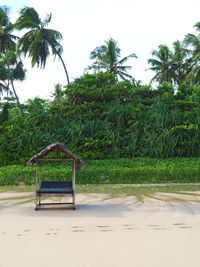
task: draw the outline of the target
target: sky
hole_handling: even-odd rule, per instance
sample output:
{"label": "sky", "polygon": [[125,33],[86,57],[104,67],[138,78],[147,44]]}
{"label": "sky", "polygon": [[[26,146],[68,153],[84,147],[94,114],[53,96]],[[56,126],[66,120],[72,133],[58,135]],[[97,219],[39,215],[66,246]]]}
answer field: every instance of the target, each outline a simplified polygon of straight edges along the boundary
{"label": "sky", "polygon": [[[157,49],[160,44],[164,44],[171,47],[174,41],[178,40],[182,41],[187,33],[191,33],[195,34],[194,24],[200,20],[199,9],[200,11],[200,1],[198,0],[129,0],[38,0],[0,0],[0,6],[5,5],[10,7],[10,13],[11,21],[14,22],[18,15],[19,10],[25,6],[34,7],[43,19],[48,13],[52,12],[52,19],[48,27],[62,33],[63,38],[62,45],[64,50],[63,56],[69,75],[71,81],[82,75],[84,71],[92,62],[89,57],[92,50],[103,43],[110,38],[116,40],[118,45],[121,49],[121,58],[132,53],[136,53],[138,59],[132,58],[126,63],[134,67],[128,72],[137,80],[141,80],[145,84],[149,83],[154,74],[148,68],[147,60],[151,57],[151,51]],[[49,56],[44,70],[35,67],[31,69],[31,62],[30,58],[25,59],[26,77],[25,81],[16,83],[16,90],[22,103],[23,102],[34,97],[49,98],[54,91],[54,86],[58,83],[65,85],[67,84],[65,73],[60,60]]]}

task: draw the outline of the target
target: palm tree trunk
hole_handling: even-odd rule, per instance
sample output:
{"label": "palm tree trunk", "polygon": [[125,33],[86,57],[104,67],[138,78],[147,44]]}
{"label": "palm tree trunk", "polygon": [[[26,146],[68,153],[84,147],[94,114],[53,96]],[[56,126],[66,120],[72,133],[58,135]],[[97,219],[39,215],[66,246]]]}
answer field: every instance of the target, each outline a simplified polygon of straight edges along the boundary
{"label": "palm tree trunk", "polygon": [[24,115],[21,105],[19,101],[19,99],[16,93],[12,79],[11,78],[11,83],[14,94],[17,101],[18,106],[22,115],[24,116]]}
{"label": "palm tree trunk", "polygon": [[58,52],[57,54],[61,61],[63,65],[66,75],[67,79],[67,82],[69,85],[70,81],[69,83],[69,78],[67,70],[64,62],[60,54]]}

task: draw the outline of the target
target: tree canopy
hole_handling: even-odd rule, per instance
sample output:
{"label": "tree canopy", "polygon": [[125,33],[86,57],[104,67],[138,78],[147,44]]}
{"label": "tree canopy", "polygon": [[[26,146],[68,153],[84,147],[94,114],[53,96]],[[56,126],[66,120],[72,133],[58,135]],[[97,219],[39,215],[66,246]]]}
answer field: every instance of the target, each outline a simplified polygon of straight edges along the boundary
{"label": "tree canopy", "polygon": [[87,68],[95,71],[93,72],[98,72],[102,70],[105,70],[105,72],[109,72],[115,74],[117,78],[124,80],[128,78],[132,78],[133,77],[126,72],[132,68],[132,66],[125,66],[123,65],[128,59],[133,57],[137,58],[136,54],[134,53],[131,54],[121,59],[120,57],[120,53],[121,49],[117,46],[117,42],[111,38],[107,41],[105,41],[105,44],[97,47],[92,51],[90,55],[90,59],[94,59],[95,61]]}
{"label": "tree canopy", "polygon": [[12,34],[13,29],[14,29],[13,25],[10,21],[9,15],[9,11],[8,7],[4,6],[5,7],[0,7],[0,55],[4,54],[7,50],[15,50],[16,43],[15,42],[18,38],[18,37]]}
{"label": "tree canopy", "polygon": [[30,7],[26,7],[20,10],[20,15],[15,24],[15,28],[18,30],[29,30],[18,40],[17,46],[19,53],[31,57],[32,68],[35,64],[39,67],[44,68],[46,64],[46,61],[51,52],[54,57],[58,56],[62,63],[66,74],[67,79],[67,83],[69,83],[69,78],[67,70],[63,60],[61,56],[63,52],[63,49],[60,43],[62,39],[62,34],[55,30],[46,28],[50,22],[52,16],[50,12],[43,21],[39,16],[39,15],[35,9]]}

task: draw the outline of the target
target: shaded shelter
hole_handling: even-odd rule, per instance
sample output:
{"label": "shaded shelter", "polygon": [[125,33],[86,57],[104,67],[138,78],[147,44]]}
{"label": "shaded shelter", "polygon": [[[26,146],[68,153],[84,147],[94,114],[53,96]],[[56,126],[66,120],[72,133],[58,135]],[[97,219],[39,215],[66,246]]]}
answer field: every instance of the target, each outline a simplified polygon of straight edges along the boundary
{"label": "shaded shelter", "polygon": [[[85,167],[84,162],[65,145],[62,143],[56,142],[48,146],[37,154],[32,157],[27,163],[27,165],[32,166],[36,165],[36,203],[35,210],[38,210],[39,206],[44,205],[50,204],[52,205],[57,203],[41,203],[41,196],[67,196],[71,195],[73,200],[72,202],[68,203],[59,203],[60,204],[72,204],[74,210],[75,208],[75,170],[79,170]],[[41,163],[45,161],[72,161],[72,181],[41,181]],[[53,151],[57,152],[55,158],[46,158],[44,157]],[[59,151],[69,156],[69,158],[58,158]]]}

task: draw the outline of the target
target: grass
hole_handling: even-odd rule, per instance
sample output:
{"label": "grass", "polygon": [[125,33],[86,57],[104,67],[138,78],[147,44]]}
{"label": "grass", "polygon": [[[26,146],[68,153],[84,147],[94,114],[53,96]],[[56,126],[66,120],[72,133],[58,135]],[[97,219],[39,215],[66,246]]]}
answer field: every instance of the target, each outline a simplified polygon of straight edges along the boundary
{"label": "grass", "polygon": [[[192,192],[199,191],[200,191],[200,183],[194,183],[192,184],[94,184],[80,185],[76,185],[76,192],[79,193],[94,193],[111,194],[114,192],[119,195],[124,194],[128,195],[143,194],[146,192],[151,193],[163,192],[166,193],[175,193],[180,194],[183,192],[190,195],[196,196],[197,194]],[[35,186],[33,185],[26,185],[24,186],[0,186],[0,193],[7,192],[35,192]],[[191,191],[191,193],[187,192],[184,191]]]}
{"label": "grass", "polygon": [[[141,158],[132,158],[134,159],[120,158],[122,159],[108,160],[87,160],[85,169],[76,173],[76,183],[81,185],[92,184],[140,184],[185,183],[200,183],[200,158],[173,158],[163,159]],[[19,185],[22,181],[27,185],[35,184],[35,168],[22,165],[9,165],[7,166],[0,167],[0,186]],[[44,163],[42,167],[42,179],[61,180],[71,179],[71,168],[72,166],[66,163]]]}

